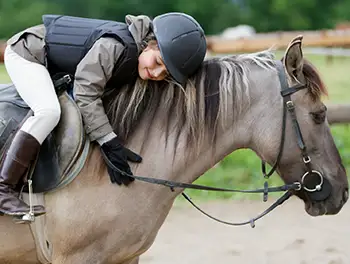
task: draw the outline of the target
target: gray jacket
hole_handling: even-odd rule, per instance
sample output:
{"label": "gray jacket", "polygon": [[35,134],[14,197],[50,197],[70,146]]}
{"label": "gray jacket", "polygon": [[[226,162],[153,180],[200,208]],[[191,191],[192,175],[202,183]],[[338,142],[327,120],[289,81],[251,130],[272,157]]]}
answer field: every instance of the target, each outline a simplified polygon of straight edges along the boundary
{"label": "gray jacket", "polygon": [[[113,132],[113,131],[104,109],[101,98],[104,92],[105,85],[111,76],[115,65],[124,48],[115,38],[99,38],[78,65],[75,75],[74,88],[74,96],[77,104],[81,112],[86,132],[92,141],[105,136]],[[46,66],[45,47],[45,43],[44,39],[46,33],[44,25],[41,24],[24,30],[11,37],[7,42],[16,53],[28,60]],[[132,35],[135,40],[140,53],[141,51],[141,42],[149,31],[151,21],[149,17],[142,15],[137,16],[127,15],[126,22]]]}

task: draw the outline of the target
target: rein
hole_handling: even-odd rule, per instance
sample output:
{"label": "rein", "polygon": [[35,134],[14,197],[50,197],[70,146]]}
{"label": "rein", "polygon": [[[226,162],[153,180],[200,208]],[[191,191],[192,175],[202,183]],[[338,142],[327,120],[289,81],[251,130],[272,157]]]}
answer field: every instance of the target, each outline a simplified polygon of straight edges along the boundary
{"label": "rein", "polygon": [[274,187],[269,187],[265,183],[264,188],[249,190],[243,190],[223,188],[219,188],[201,185],[185,183],[155,178],[146,177],[133,175],[126,173],[118,168],[112,163],[108,159],[103,152],[101,152],[103,157],[105,161],[109,167],[125,176],[133,178],[137,180],[153,184],[163,185],[161,186],[169,187],[172,192],[174,192],[175,188],[188,189],[192,189],[209,191],[245,193],[263,193],[264,197],[264,201],[267,201],[267,197],[268,193],[275,192],[286,192],[268,208],[263,212],[257,216],[248,221],[237,223],[223,221],[208,214],[198,207],[191,199],[188,195],[183,192],[181,193],[184,198],[198,210],[205,215],[212,219],[216,221],[227,225],[238,226],[249,224],[254,228],[255,226],[255,221],[261,218],[269,213],[279,205],[280,205],[288,199],[293,195],[290,191],[293,190],[297,191],[301,189],[301,185],[298,181],[292,184],[288,184]]}

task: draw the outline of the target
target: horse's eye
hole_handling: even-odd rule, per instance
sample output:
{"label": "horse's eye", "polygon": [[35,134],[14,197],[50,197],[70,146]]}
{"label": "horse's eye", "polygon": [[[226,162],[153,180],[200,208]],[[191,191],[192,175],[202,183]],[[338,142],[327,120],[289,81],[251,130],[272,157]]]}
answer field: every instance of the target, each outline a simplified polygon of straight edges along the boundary
{"label": "horse's eye", "polygon": [[312,118],[316,124],[320,124],[324,123],[326,116],[326,110],[320,110],[322,111],[312,112],[310,113],[312,117]]}

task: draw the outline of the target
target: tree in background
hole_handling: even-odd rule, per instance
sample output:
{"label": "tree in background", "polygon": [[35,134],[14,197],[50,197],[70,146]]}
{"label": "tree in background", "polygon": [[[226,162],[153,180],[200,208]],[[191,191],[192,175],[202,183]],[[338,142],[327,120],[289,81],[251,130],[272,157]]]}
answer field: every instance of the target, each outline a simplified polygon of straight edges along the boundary
{"label": "tree in background", "polygon": [[53,1],[41,0],[0,0],[0,38],[8,38],[13,34],[30,26],[35,25],[41,23],[41,17],[43,13],[50,12],[59,12],[60,6],[50,2]]}
{"label": "tree in background", "polygon": [[350,20],[350,1],[346,0],[234,0],[163,0],[120,0],[116,1],[104,0],[0,0],[0,38],[5,39],[17,32],[27,27],[41,23],[41,15],[47,13],[63,14],[77,16],[124,21],[126,14],[138,15],[143,14],[153,17],[164,12],[177,11],[185,12],[195,17],[201,24],[207,34],[216,34],[228,27],[233,27],[243,23],[253,26],[257,32],[263,32],[283,30],[304,30],[334,28],[336,23],[343,21]]}

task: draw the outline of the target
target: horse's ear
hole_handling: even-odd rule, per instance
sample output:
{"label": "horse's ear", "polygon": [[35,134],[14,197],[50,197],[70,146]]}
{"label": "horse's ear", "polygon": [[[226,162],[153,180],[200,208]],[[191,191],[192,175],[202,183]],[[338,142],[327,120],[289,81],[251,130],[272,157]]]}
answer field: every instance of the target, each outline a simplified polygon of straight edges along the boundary
{"label": "horse's ear", "polygon": [[283,63],[286,69],[287,73],[292,80],[300,81],[300,78],[302,74],[303,66],[303,55],[301,45],[302,47],[302,41],[303,37],[304,36],[300,35],[296,37],[289,43],[289,44],[286,50],[285,55],[283,59]]}

